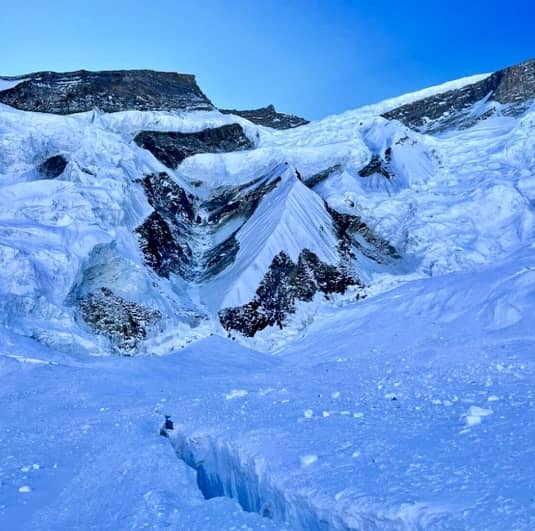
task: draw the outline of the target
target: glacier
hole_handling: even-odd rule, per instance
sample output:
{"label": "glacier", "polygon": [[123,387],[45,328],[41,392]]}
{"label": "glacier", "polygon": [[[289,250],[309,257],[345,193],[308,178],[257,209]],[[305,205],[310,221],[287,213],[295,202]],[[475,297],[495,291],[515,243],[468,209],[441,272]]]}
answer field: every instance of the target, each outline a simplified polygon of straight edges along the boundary
{"label": "glacier", "polygon": [[[196,530],[256,529],[335,530],[370,529],[531,529],[535,527],[534,408],[535,216],[535,95],[528,80],[520,104],[515,83],[515,102],[493,100],[492,93],[466,107],[464,101],[472,86],[490,81],[486,73],[287,129],[274,129],[214,108],[94,110],[65,114],[18,109],[0,102],[0,521],[5,529],[173,529]],[[460,90],[464,105],[422,130],[382,115],[445,94],[453,101]],[[194,145],[197,152],[171,165],[168,138]],[[0,79],[0,93],[21,90],[27,80]],[[149,150],[140,143],[140,133],[151,139],[166,139]],[[522,80],[531,62],[510,74]]]}

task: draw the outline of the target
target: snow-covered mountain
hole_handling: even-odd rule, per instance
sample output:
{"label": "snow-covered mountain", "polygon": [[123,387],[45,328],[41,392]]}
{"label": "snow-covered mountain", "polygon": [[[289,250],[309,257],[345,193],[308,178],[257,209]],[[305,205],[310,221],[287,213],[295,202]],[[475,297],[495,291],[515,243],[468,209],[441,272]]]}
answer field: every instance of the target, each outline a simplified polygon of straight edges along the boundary
{"label": "snow-covered mountain", "polygon": [[535,529],[534,389],[535,237],[535,64],[533,60],[498,72],[462,79],[313,122],[267,108],[250,111],[219,111],[190,76],[146,71],[42,73],[0,80],[0,529],[18,531],[169,529],[189,531],[223,531],[240,528],[302,531]]}
{"label": "snow-covered mountain", "polygon": [[1,80],[0,139],[2,313],[4,326],[55,348],[93,352],[164,352],[213,333],[252,338],[255,345],[272,350],[285,337],[276,330],[302,331],[322,304],[342,304],[371,295],[412,278],[474,268],[502,258],[530,240],[535,230],[533,168],[533,100],[535,96],[535,62],[528,62],[491,75],[468,78],[308,124],[281,130],[259,125],[239,115],[219,112],[199,89],[192,76],[144,71],[42,73]]}

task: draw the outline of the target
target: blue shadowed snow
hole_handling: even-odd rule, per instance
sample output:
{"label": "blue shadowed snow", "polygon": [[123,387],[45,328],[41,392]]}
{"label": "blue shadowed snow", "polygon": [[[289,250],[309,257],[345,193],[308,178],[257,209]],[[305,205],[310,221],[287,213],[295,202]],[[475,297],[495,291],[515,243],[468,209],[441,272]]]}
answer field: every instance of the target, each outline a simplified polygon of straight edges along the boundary
{"label": "blue shadowed snow", "polygon": [[[290,529],[528,529],[535,527],[534,364],[533,312],[535,300],[535,262],[532,248],[503,263],[475,273],[460,273],[413,282],[353,306],[329,311],[311,326],[309,334],[273,357],[214,336],[165,357],[117,358],[77,357],[56,353],[29,341],[12,343],[5,335],[0,360],[2,427],[0,446],[0,518],[5,529],[222,529],[284,529],[284,520]],[[166,414],[175,422],[168,439],[157,434]]]}

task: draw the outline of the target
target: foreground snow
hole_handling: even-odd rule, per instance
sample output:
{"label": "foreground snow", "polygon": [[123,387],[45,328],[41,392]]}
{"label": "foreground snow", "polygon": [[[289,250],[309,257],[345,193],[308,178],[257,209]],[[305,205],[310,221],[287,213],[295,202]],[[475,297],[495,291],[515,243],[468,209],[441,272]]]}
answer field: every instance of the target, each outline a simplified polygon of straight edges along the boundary
{"label": "foreground snow", "polygon": [[[166,357],[102,358],[66,355],[4,335],[0,361],[2,423],[0,461],[0,519],[7,529],[207,529],[426,529],[534,529],[535,523],[534,385],[535,381],[533,315],[535,308],[535,264],[533,246],[502,263],[483,270],[416,281],[342,310],[326,310],[305,338],[288,345],[278,356],[260,354],[216,335]],[[167,439],[158,434],[166,414],[176,423]]]}

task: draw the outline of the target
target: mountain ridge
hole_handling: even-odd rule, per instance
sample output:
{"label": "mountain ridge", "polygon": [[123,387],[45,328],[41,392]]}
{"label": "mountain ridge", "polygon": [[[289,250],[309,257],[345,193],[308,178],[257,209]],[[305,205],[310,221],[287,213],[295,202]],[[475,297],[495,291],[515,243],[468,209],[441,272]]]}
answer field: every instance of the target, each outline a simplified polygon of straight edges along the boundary
{"label": "mountain ridge", "polygon": [[[321,307],[358,301],[410,279],[468,270],[501,258],[529,241],[535,232],[534,187],[531,181],[533,113],[529,106],[535,94],[531,81],[532,62],[527,62],[527,82],[517,87],[514,75],[495,77],[506,80],[500,99],[512,99],[514,113],[504,102],[490,109],[491,99],[479,88],[480,100],[474,101],[473,83],[484,86],[492,76],[479,76],[448,84],[459,104],[446,121],[441,113],[427,121],[425,129],[388,117],[387,105],[402,101],[413,108],[434,111],[426,102],[442,97],[434,89],[404,97],[283,130],[250,121],[244,115],[223,113],[214,107],[192,108],[191,102],[210,102],[189,77],[187,92],[176,92],[181,111],[144,110],[127,108],[135,92],[134,76],[127,75],[125,97],[112,105],[113,112],[33,113],[2,105],[0,178],[3,194],[0,222],[0,261],[7,275],[0,296],[6,326],[58,348],[133,354],[144,352],[164,353],[211,334],[227,335],[266,350],[274,350],[290,334],[304,334]],[[23,95],[35,103],[39,80],[22,90],[24,83],[0,91],[0,99]],[[82,95],[100,80],[68,78]],[[50,105],[65,105],[66,87],[61,88]],[[150,105],[159,106],[154,81]],[[115,88],[113,74],[102,86]],[[54,92],[57,80],[43,89]]]}

